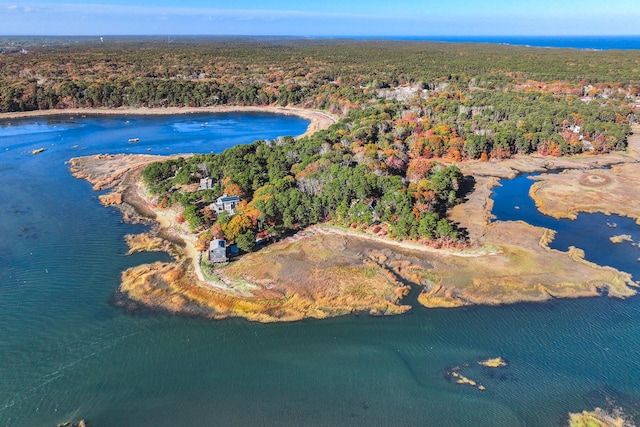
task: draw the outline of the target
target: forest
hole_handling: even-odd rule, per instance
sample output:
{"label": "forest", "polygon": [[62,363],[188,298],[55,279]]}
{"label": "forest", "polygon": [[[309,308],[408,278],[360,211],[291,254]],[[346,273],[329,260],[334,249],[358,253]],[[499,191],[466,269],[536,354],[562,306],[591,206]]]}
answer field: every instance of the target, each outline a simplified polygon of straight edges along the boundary
{"label": "forest", "polygon": [[[442,244],[462,244],[465,235],[446,220],[446,210],[461,199],[464,180],[455,163],[476,158],[483,161],[533,153],[554,156],[604,153],[625,148],[632,124],[636,123],[640,80],[640,51],[584,51],[572,49],[547,49],[481,44],[276,38],[142,38],[72,41],[59,40],[20,51],[13,49],[0,53],[0,112],[71,108],[166,107],[178,106],[201,107],[220,105],[287,106],[324,110],[341,119],[332,128],[301,139],[283,138],[236,147],[221,153],[155,164],[145,170],[143,177],[164,205],[182,204],[184,221],[206,238],[223,237],[251,251],[257,236],[277,236],[327,220],[352,227],[373,228],[396,238],[421,239]],[[222,194],[239,196],[242,201],[238,214],[217,216],[208,205]],[[206,176],[215,180],[213,189],[194,191],[193,185]]]}
{"label": "forest", "polygon": [[[152,192],[159,196],[159,206],[170,206],[178,202],[184,208],[183,217],[194,231],[207,231],[202,236],[204,242],[214,237],[236,242],[242,250],[251,251],[257,236],[275,238],[317,223],[329,221],[351,227],[372,228],[379,233],[384,226],[384,232],[395,238],[425,239],[451,243],[458,242],[458,233],[445,217],[446,209],[456,203],[463,178],[456,164],[449,165],[419,156],[414,159],[396,160],[394,153],[400,153],[402,149],[391,145],[366,144],[368,148],[354,138],[364,117],[374,122],[381,120],[380,115],[392,118],[403,109],[400,105],[382,104],[360,111],[360,119],[344,119],[329,129],[298,140],[288,137],[237,146],[218,154],[197,155],[184,159],[153,163],[144,170],[142,176]],[[225,212],[217,216],[209,205],[223,194],[240,197],[242,201],[236,213],[229,217]],[[212,189],[194,191],[192,185],[204,177],[210,177],[216,183]]]}

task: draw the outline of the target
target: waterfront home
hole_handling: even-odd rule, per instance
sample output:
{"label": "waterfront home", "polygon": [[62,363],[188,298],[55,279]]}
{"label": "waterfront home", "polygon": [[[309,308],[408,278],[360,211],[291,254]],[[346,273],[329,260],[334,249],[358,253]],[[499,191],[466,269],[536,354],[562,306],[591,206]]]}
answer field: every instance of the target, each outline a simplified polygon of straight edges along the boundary
{"label": "waterfront home", "polygon": [[207,254],[209,262],[214,263],[221,263],[228,262],[227,250],[226,241],[223,239],[215,239],[210,242],[209,249]]}
{"label": "waterfront home", "polygon": [[226,211],[229,215],[235,214],[238,206],[240,202],[240,198],[237,196],[228,196],[225,194],[218,198],[214,203],[210,205],[210,208],[219,214]]}

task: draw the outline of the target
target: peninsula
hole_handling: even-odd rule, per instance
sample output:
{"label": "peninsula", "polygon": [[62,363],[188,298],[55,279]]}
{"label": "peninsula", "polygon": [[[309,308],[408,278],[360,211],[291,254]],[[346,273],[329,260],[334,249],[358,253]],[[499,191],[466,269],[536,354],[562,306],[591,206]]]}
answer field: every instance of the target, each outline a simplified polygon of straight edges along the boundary
{"label": "peninsula", "polygon": [[[612,298],[635,295],[635,283],[628,273],[586,262],[579,247],[564,253],[547,247],[554,233],[519,222],[492,222],[490,194],[499,179],[523,172],[569,169],[565,174],[540,175],[531,192],[542,212],[568,217],[580,211],[603,211],[638,217],[636,195],[628,190],[638,158],[638,101],[637,52],[605,52],[457,44],[309,40],[284,43],[280,40],[187,41],[172,46],[149,39],[141,43],[88,47],[48,47],[20,55],[4,55],[0,109],[8,118],[55,114],[170,114],[219,111],[263,111],[307,117],[312,121],[305,135],[237,146],[217,154],[190,154],[168,157],[108,155],[71,159],[71,172],[112,193],[100,196],[102,203],[120,207],[128,220],[150,220],[156,225],[147,236],[128,236],[131,250],[159,250],[171,253],[175,261],[135,267],[124,272],[116,301],[130,308],[140,304],[173,312],[216,318],[236,316],[264,322],[330,317],[356,312],[391,314],[407,312],[414,305],[452,307],[599,295],[604,289]],[[227,250],[237,246],[240,256]]]}
{"label": "peninsula", "polygon": [[[605,288],[612,297],[628,297],[636,293],[631,275],[584,261],[580,249],[574,249],[566,253],[549,249],[545,243],[554,237],[549,231],[518,222],[490,222],[490,191],[500,177],[526,171],[564,168],[585,174],[591,167],[614,179],[618,168],[632,167],[639,159],[640,138],[634,133],[627,152],[594,157],[587,155],[556,159],[543,156],[531,156],[495,162],[468,161],[460,164],[462,172],[474,177],[476,185],[465,201],[451,209],[450,218],[469,233],[470,246],[463,248],[438,248],[415,241],[393,239],[371,228],[364,230],[329,223],[310,227],[254,253],[245,255],[226,265],[209,268],[197,248],[198,238],[180,218],[180,208],[170,207],[161,208],[140,177],[143,167],[159,160],[156,156],[132,155],[99,156],[71,159],[70,166],[75,176],[87,179],[98,189],[111,188],[112,193],[101,196],[102,203],[119,205],[130,219],[152,218],[158,225],[149,237],[128,240],[133,250],[162,250],[174,254],[175,262],[137,266],[124,272],[118,302],[126,307],[135,307],[136,303],[176,313],[217,318],[236,316],[259,321],[290,321],[310,317],[321,318],[357,312],[377,314],[399,314],[411,309],[404,298],[412,287],[420,288],[418,302],[427,307],[453,307],[472,304],[497,304],[547,300],[551,298],[596,296]],[[587,185],[582,192],[585,202],[600,187]],[[629,203],[607,204],[608,209],[620,211]],[[601,169],[608,164],[620,165],[611,170]]]}

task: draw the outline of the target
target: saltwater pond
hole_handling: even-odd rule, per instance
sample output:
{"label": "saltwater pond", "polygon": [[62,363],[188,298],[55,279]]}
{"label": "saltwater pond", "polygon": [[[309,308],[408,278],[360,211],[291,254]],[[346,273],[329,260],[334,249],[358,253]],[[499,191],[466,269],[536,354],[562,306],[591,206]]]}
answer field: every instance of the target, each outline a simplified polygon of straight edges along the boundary
{"label": "saltwater pond", "polygon": [[[235,144],[304,133],[308,122],[295,117],[254,114],[184,115],[186,116],[38,118],[0,122],[0,375],[0,426],[51,426],[70,420],[86,419],[94,426],[234,425],[239,426],[359,425],[456,426],[556,426],[565,424],[568,413],[605,405],[608,400],[640,419],[640,298],[617,300],[604,297],[507,306],[428,310],[416,306],[409,314],[395,317],[348,316],[321,321],[313,320],[284,324],[260,324],[239,320],[212,321],[148,313],[127,314],[109,303],[124,268],[168,257],[162,254],[139,254],[127,257],[123,236],[145,228],[122,223],[118,210],[101,207],[89,183],[72,178],[65,163],[70,157],[100,153],[133,152],[159,154],[220,151]],[[615,230],[581,215],[578,221],[556,225],[561,229],[553,245],[583,247],[588,258],[617,266],[640,277],[637,247],[610,244],[610,234],[631,234],[639,241],[638,227],[622,218],[602,217],[618,224]],[[528,183],[513,180],[496,189],[494,214],[501,219],[545,220],[526,208]],[[486,391],[454,383],[446,374],[452,366],[464,366],[461,372],[486,386]],[[478,367],[476,360],[504,356],[510,366],[495,370]],[[629,259],[614,255],[615,249],[634,254]],[[31,155],[31,149],[48,148],[40,155]]]}
{"label": "saltwater pond", "polygon": [[[500,186],[494,189],[493,199],[495,204],[492,213],[498,219],[506,221],[522,220],[530,224],[555,230],[557,234],[549,246],[560,251],[567,251],[571,245],[585,250],[585,258],[590,261],[602,265],[611,266],[626,272],[631,273],[636,281],[640,280],[640,249],[637,245],[640,240],[640,228],[633,219],[615,215],[611,216],[599,213],[578,213],[576,220],[565,219],[559,220],[540,214],[535,205],[534,201],[528,195],[530,187],[535,181],[529,179],[530,174],[523,174],[511,180],[502,180]],[[627,235],[631,236],[632,241],[623,241],[619,243],[612,243],[609,238],[620,235]]]}

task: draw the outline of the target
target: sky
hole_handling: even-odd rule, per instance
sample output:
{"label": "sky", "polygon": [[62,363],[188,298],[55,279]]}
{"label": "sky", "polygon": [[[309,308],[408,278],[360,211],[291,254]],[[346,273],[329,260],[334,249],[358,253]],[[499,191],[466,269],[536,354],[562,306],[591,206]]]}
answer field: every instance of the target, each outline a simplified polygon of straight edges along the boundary
{"label": "sky", "polygon": [[403,36],[540,35],[640,35],[640,1],[636,0],[351,0],[86,0],[17,0],[10,2],[0,1],[0,35],[266,35],[319,36]]}

